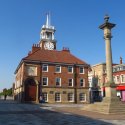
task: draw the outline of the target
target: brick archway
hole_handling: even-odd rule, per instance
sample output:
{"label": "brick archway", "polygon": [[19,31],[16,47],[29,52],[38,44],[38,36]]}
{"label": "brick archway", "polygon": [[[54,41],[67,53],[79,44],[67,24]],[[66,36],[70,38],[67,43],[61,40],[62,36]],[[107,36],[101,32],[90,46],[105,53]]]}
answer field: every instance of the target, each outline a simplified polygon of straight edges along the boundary
{"label": "brick archway", "polygon": [[32,78],[27,78],[25,82],[25,101],[36,101],[36,96],[37,92],[36,94],[37,90],[37,86],[35,80]]}

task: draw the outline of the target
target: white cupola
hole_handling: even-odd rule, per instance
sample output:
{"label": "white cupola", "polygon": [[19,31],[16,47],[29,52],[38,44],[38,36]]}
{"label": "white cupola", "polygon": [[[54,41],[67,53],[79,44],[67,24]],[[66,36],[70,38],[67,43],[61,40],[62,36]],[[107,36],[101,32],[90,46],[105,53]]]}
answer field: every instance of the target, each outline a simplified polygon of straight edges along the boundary
{"label": "white cupola", "polygon": [[40,34],[40,40],[54,40],[55,27],[51,25],[51,22],[50,13],[47,13],[46,24],[42,26]]}

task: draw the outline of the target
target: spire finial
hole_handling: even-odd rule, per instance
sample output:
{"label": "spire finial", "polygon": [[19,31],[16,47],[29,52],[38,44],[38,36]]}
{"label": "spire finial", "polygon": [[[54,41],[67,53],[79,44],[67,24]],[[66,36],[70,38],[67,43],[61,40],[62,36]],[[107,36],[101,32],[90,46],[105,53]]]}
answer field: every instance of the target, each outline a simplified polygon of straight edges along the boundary
{"label": "spire finial", "polygon": [[48,12],[47,14],[46,12],[47,17],[46,21],[46,25],[48,28],[51,24],[50,23],[50,12]]}
{"label": "spire finial", "polygon": [[105,22],[109,22],[108,21],[110,17],[109,17],[107,13],[104,18]]}

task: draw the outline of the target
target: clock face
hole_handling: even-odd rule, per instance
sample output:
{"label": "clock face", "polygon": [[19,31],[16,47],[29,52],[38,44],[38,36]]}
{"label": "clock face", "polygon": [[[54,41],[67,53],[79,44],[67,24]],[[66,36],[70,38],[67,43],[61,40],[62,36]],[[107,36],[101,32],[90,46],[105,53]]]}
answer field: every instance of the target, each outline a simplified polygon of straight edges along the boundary
{"label": "clock face", "polygon": [[47,50],[53,50],[54,48],[54,44],[51,42],[47,42],[44,44],[44,48]]}

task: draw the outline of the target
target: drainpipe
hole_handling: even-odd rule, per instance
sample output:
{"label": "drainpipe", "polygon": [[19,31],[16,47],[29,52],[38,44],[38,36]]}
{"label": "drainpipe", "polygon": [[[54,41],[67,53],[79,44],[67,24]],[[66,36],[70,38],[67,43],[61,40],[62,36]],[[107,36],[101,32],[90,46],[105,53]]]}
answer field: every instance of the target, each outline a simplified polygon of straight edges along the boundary
{"label": "drainpipe", "polygon": [[75,63],[74,68],[74,100],[75,102],[73,103],[77,104],[77,68]]}

